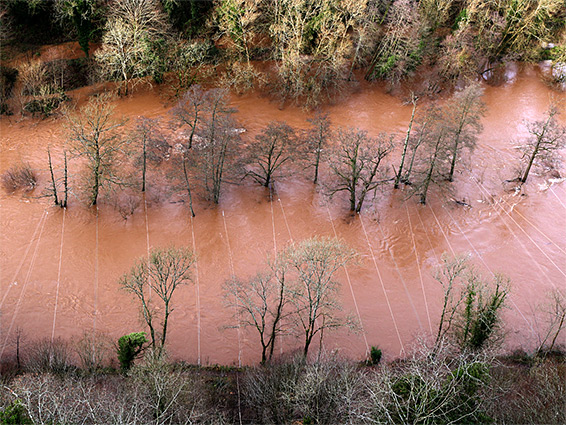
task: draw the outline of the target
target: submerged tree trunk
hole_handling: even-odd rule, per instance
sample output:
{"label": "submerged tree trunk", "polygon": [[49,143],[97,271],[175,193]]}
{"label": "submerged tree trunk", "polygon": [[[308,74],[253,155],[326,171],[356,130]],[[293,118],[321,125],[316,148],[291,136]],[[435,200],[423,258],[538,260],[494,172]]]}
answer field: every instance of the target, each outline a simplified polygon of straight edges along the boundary
{"label": "submerged tree trunk", "polygon": [[64,151],[64,200],[61,204],[61,207],[66,208],[68,203],[68,172],[67,157],[67,153],[68,152]]}
{"label": "submerged tree trunk", "polygon": [[57,192],[57,188],[52,165],[52,161],[49,147],[48,150],[48,156],[49,168],[51,177],[52,185],[53,196],[55,205],[59,205],[59,202]]}
{"label": "submerged tree trunk", "polygon": [[[417,104],[417,100],[413,92],[411,101],[413,105],[412,113],[409,125],[406,136],[404,141],[404,145],[401,160],[400,166],[395,179],[394,188],[398,189],[400,183],[404,165],[405,160],[409,142],[410,136],[411,131],[414,120]],[[412,168],[412,163],[411,166]]]}
{"label": "submerged tree trunk", "polygon": [[193,218],[195,215],[193,208],[192,198],[190,185],[186,164],[186,160],[187,159],[183,158],[183,170],[186,187],[188,194],[190,211]]}

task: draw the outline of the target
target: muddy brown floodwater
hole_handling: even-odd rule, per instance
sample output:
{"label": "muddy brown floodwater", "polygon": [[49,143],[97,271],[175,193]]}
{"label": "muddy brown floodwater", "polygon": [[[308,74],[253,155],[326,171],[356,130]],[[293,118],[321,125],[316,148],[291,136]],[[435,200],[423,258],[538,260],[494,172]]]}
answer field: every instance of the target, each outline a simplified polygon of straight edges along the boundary
{"label": "muddy brown floodwater", "polygon": [[[226,187],[218,208],[197,202],[195,219],[191,220],[185,204],[168,202],[152,203],[146,210],[143,203],[127,221],[110,206],[102,202],[97,215],[74,199],[67,212],[52,206],[48,199],[29,196],[0,192],[0,349],[5,357],[13,352],[16,329],[21,329],[25,339],[61,337],[67,339],[78,338],[85,332],[117,339],[120,335],[143,329],[134,299],[118,289],[118,278],[129,270],[136,258],[147,255],[148,247],[161,247],[173,243],[196,248],[198,269],[194,283],[176,291],[168,341],[171,358],[203,363],[251,363],[260,359],[255,333],[242,329],[240,341],[230,312],[224,305],[220,288],[232,272],[243,277],[257,272],[266,257],[291,242],[317,235],[339,236],[358,251],[362,263],[340,271],[342,305],[360,319],[364,333],[339,332],[325,335],[325,346],[352,358],[362,358],[368,345],[379,345],[390,358],[398,356],[418,335],[435,332],[441,307],[441,287],[432,277],[443,253],[469,253],[474,264],[486,277],[499,272],[511,278],[511,299],[504,313],[508,348],[534,346],[545,319],[539,308],[553,288],[566,289],[566,184],[560,179],[532,175],[521,197],[505,190],[501,181],[516,176],[515,168],[520,156],[514,146],[527,132],[523,120],[541,118],[552,95],[566,97],[552,92],[540,81],[538,68],[509,65],[506,83],[498,87],[484,87],[488,112],[474,159],[456,176],[456,198],[466,200],[472,208],[464,208],[433,194],[425,207],[402,192],[387,188],[357,217],[349,217],[345,200],[336,198],[329,202],[307,181],[290,177],[276,181],[274,198],[252,183]],[[40,183],[47,183],[46,149],[49,144],[57,155],[65,142],[60,119],[34,120],[3,117],[0,121],[1,141],[0,173],[21,160],[40,171]],[[381,131],[404,133],[410,117],[410,108],[378,86],[367,86],[337,105],[325,107],[335,126],[357,126],[375,135]],[[232,98],[241,126],[247,129],[248,138],[272,120],[283,120],[296,127],[307,127],[307,113],[295,107],[278,108],[278,104],[255,94]],[[139,92],[128,98],[116,101],[117,112],[132,118],[142,114],[151,117],[166,116],[170,106],[154,91]],[[287,351],[299,344],[288,335],[279,349]],[[88,88],[75,93],[84,96]],[[558,118],[566,124],[566,114]]]}

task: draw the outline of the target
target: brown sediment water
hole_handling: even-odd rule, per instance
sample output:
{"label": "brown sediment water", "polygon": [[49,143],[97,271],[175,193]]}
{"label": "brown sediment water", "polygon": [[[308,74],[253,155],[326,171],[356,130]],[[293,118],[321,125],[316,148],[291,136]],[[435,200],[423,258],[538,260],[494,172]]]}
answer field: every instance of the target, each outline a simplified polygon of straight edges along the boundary
{"label": "brown sediment water", "polygon": [[[342,284],[341,299],[344,309],[360,319],[364,333],[328,332],[323,345],[352,358],[363,358],[368,345],[378,345],[391,359],[407,349],[418,335],[435,333],[442,304],[442,286],[432,278],[443,253],[469,253],[473,264],[487,277],[499,272],[509,277],[511,284],[510,300],[504,313],[507,347],[533,347],[545,321],[539,307],[554,288],[566,290],[566,187],[562,179],[533,174],[521,194],[506,191],[502,181],[515,177],[520,154],[515,147],[528,133],[523,121],[542,118],[551,96],[566,97],[550,90],[540,81],[537,67],[508,66],[507,82],[497,87],[486,86],[484,98],[488,111],[476,152],[456,176],[453,195],[445,199],[433,193],[425,206],[388,186],[357,216],[349,216],[346,200],[338,196],[330,201],[305,178],[284,177],[276,180],[274,196],[250,182],[227,186],[217,207],[197,200],[195,218],[191,220],[186,206],[163,193],[161,202],[140,203],[134,214],[126,220],[107,202],[102,201],[98,209],[86,209],[74,196],[67,211],[52,206],[50,199],[38,198],[40,188],[28,196],[0,191],[0,347],[5,357],[13,352],[15,329],[21,329],[26,339],[61,337],[74,340],[86,332],[108,335],[113,340],[126,333],[144,330],[134,298],[119,289],[118,280],[138,258],[147,256],[148,248],[173,244],[197,248],[198,274],[191,285],[180,287],[175,294],[167,347],[172,358],[204,363],[252,363],[260,359],[256,334],[243,328],[239,339],[234,320],[222,297],[222,284],[233,273],[239,277],[251,276],[263,266],[266,257],[291,243],[316,235],[342,237],[360,256],[359,264],[352,264],[337,274]],[[16,163],[27,162],[38,172],[41,187],[48,181],[46,150],[49,145],[59,159],[66,140],[61,118],[38,119],[1,118],[0,123],[0,174]],[[412,108],[377,86],[366,86],[337,104],[323,108],[329,114],[334,126],[355,126],[375,135],[383,131],[404,134]],[[254,93],[231,98],[239,125],[247,130],[242,140],[251,137],[272,120],[284,121],[298,128],[307,128],[309,113],[295,107],[280,108],[279,104]],[[171,104],[153,91],[139,91],[130,97],[116,100],[116,112],[132,118],[142,115],[154,118],[167,117]],[[300,345],[292,336],[286,336],[282,342],[284,352]],[[91,92],[88,87],[75,92],[73,96],[83,98]],[[72,179],[79,179],[77,162],[71,164]],[[471,207],[458,206],[452,199],[464,199]],[[566,115],[559,116],[560,123],[566,124]]]}

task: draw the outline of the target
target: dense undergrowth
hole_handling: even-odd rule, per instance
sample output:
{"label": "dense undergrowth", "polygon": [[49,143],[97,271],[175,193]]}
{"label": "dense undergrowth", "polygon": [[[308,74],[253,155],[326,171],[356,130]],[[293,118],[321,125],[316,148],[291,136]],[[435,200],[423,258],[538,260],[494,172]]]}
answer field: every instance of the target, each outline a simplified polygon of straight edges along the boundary
{"label": "dense undergrowth", "polygon": [[563,354],[532,356],[523,353],[505,357],[496,357],[488,353],[463,352],[448,343],[437,351],[421,343],[417,344],[401,359],[377,365],[351,362],[335,354],[323,353],[314,361],[305,361],[301,355],[285,357],[266,365],[240,368],[216,366],[201,367],[180,363],[172,363],[148,355],[127,373],[101,364],[88,368],[75,366],[68,355],[68,346],[56,340],[50,351],[29,349],[19,365],[3,363],[0,397],[0,424],[27,423],[157,423],[279,423],[283,424],[394,423],[414,424],[453,423],[534,423],[557,424],[566,421],[566,365]]}
{"label": "dense undergrowth", "polygon": [[[34,0],[9,0],[2,3],[0,11],[2,54],[2,111],[49,115],[65,100],[64,93],[76,87],[99,81],[117,81],[120,94],[128,94],[138,83],[165,84],[171,87],[173,94],[180,95],[194,82],[211,81],[240,92],[256,88],[266,88],[279,99],[311,107],[333,100],[354,88],[356,78],[364,74],[367,80],[386,80],[391,87],[426,74],[426,81],[418,85],[419,95],[434,95],[442,89],[480,78],[497,82],[501,64],[507,61],[550,61],[551,71],[545,78],[555,87],[564,87],[566,50],[566,9],[563,0],[507,0],[499,2],[465,1],[358,0],[354,1],[324,0],[287,0],[275,2],[258,0],[187,1],[165,0],[138,1],[83,0],[42,2]],[[77,40],[83,52],[81,59],[52,59],[39,57],[39,45]]]}

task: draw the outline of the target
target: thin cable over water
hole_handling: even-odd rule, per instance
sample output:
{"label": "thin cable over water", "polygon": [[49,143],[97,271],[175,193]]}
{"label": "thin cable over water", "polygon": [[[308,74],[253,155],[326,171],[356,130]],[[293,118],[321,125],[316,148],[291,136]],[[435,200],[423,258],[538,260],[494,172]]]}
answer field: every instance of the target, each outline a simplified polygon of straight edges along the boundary
{"label": "thin cable over water", "polygon": [[404,351],[404,347],[397,324],[391,305],[389,298],[387,294],[383,280],[375,258],[374,252],[369,239],[361,214],[358,214],[365,236],[374,265],[380,281],[381,285],[388,307],[393,323],[400,345],[401,353],[405,352]]}
{"label": "thin cable over water", "polygon": [[[480,260],[492,276],[495,277],[495,274],[485,261],[483,257],[479,252],[460,226],[453,217],[446,207],[442,207],[447,213],[452,221],[457,227],[459,231],[464,237],[476,255]],[[509,299],[514,308],[520,315],[530,328],[534,336],[536,336],[536,333],[530,321],[526,317],[516,304],[510,296]]]}
{"label": "thin cable over water", "polygon": [[412,243],[416,261],[416,265],[418,272],[421,285],[421,288],[425,305],[426,311],[429,327],[431,334],[433,333],[431,320],[428,303],[425,290],[424,282],[420,265],[414,233],[411,219],[408,207],[405,201],[405,206],[408,220]]}
{"label": "thin cable over water", "polygon": [[42,217],[42,221],[40,230],[39,234],[33,254],[31,260],[30,265],[23,284],[20,293],[10,325],[8,329],[4,343],[2,349],[0,353],[0,359],[2,359],[5,349],[7,345],[10,334],[20,309],[22,301],[25,295],[25,291],[33,270],[34,266],[37,256],[38,250],[43,232],[47,218],[48,213],[46,210],[45,213]]}
{"label": "thin cable over water", "polygon": [[61,238],[58,269],[57,279],[57,283],[54,309],[52,330],[51,339],[51,345],[53,345],[55,332],[57,311],[58,307],[59,292],[62,266],[63,248],[64,236],[65,224],[66,212],[66,208],[63,208],[63,212],[61,234]]}
{"label": "thin cable over water", "polygon": [[40,228],[44,218],[47,213],[47,210],[44,210],[37,223],[36,227],[24,254],[21,259],[20,263],[17,268],[12,279],[11,278],[10,284],[7,289],[3,296],[2,300],[0,303],[0,310],[2,309],[5,300],[9,293],[11,288],[16,281],[16,279],[28,255],[29,251],[38,232]]}
{"label": "thin cable over water", "polygon": [[[229,235],[225,215],[224,210],[222,210],[222,214],[224,226],[226,237],[227,246],[229,254],[229,259],[231,274],[232,279],[235,279],[235,270],[233,260],[232,250],[230,244]],[[243,358],[241,336],[241,322],[239,316],[239,312],[237,312],[238,325],[237,326],[238,351],[238,362],[240,368],[243,363]]]}
{"label": "thin cable over water", "polygon": [[194,229],[194,218],[190,213],[191,227],[192,239],[193,251],[195,255],[195,259],[196,291],[196,298],[197,320],[197,357],[198,365],[201,366],[201,317],[200,294],[200,285],[198,263],[198,257],[196,257],[196,241]]}
{"label": "thin cable over water", "polygon": [[[353,286],[350,278],[348,270],[346,265],[343,266],[345,272],[350,291],[353,299],[354,304],[360,325],[363,337],[366,347],[366,354],[369,355],[370,351],[369,345],[367,339],[366,333],[363,326],[363,323],[356,298],[353,290]],[[338,238],[337,232],[329,209],[327,204],[326,207],[329,218],[335,237]]]}

